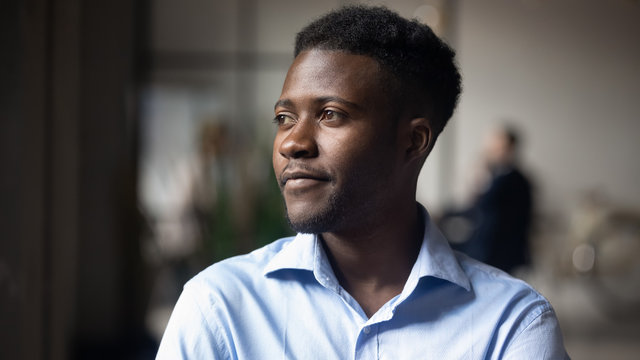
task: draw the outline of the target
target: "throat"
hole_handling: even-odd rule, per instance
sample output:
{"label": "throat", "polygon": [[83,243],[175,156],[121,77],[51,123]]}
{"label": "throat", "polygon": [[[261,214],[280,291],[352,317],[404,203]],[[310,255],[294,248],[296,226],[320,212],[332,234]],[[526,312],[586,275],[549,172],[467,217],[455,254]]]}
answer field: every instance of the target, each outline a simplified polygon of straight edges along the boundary
{"label": "throat", "polygon": [[394,253],[390,251],[382,251],[373,253],[351,252],[346,249],[340,249],[337,256],[333,255],[338,251],[324,244],[325,251],[338,282],[358,303],[367,316],[370,317],[378,311],[387,302],[402,292],[415,262],[419,249],[408,251],[404,253]]}
{"label": "throat", "polygon": [[358,237],[353,234],[324,233],[320,235],[321,243],[336,277],[341,286],[359,303],[365,314],[369,317],[379,310],[387,302],[402,292],[417,259],[422,243],[424,226],[418,214],[418,210],[414,207],[412,211],[405,211],[398,221],[384,223],[388,226],[382,226],[362,232]]}
{"label": "throat", "polygon": [[345,289],[358,303],[368,318],[372,316],[384,305],[402,292],[403,287],[390,286],[380,289],[372,290],[364,288],[358,289]]}

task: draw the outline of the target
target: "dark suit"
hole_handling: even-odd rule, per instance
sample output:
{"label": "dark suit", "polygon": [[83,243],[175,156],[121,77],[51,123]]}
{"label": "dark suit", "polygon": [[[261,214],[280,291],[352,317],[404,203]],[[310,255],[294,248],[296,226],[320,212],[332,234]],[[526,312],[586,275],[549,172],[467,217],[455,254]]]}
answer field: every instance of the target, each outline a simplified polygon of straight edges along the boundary
{"label": "dark suit", "polygon": [[531,185],[524,175],[515,167],[496,169],[487,190],[479,195],[472,207],[466,211],[459,213],[469,219],[473,225],[473,230],[468,240],[461,244],[452,245],[456,249],[460,250],[477,259],[508,272],[512,271],[516,267],[529,264],[529,250],[528,241],[532,212],[532,202]]}

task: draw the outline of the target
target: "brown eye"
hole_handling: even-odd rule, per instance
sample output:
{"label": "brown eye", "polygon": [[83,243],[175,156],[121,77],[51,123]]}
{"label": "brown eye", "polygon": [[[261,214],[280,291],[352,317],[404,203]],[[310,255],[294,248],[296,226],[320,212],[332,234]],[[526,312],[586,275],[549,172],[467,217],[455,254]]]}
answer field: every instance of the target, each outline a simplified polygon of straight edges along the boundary
{"label": "brown eye", "polygon": [[344,116],[342,114],[336,111],[327,109],[322,111],[321,121],[322,120],[334,121],[340,119]]}
{"label": "brown eye", "polygon": [[336,113],[331,110],[325,110],[324,114],[324,118],[328,120],[332,120],[334,118],[335,114]]}
{"label": "brown eye", "polygon": [[284,114],[279,114],[278,116],[277,114],[273,120],[278,126],[284,126],[292,124],[294,121],[292,117]]}

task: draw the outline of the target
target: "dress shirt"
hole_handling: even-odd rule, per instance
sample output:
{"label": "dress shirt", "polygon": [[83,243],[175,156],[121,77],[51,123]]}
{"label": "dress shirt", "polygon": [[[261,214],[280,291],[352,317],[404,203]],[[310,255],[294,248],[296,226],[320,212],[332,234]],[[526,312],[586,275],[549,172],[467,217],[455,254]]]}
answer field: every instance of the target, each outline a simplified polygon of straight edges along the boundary
{"label": "dress shirt", "polygon": [[159,348],[157,359],[513,359],[567,359],[555,313],[547,300],[525,283],[489,266],[453,251],[423,208],[422,214],[425,218],[425,234],[418,256],[401,293],[390,300],[369,318],[354,298],[341,287],[336,278],[318,236],[307,234],[281,239],[248,254],[231,258],[212,265],[187,283],[174,309]]}

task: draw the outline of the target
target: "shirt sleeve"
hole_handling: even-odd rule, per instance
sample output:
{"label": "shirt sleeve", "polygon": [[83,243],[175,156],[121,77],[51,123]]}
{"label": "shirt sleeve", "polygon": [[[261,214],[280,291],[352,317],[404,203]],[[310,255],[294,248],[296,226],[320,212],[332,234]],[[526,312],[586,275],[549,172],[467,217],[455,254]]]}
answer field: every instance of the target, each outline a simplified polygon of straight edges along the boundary
{"label": "shirt sleeve", "polygon": [[219,330],[210,323],[197,301],[197,290],[187,284],[184,289],[173,311],[164,333],[156,356],[156,360],[193,359],[231,359],[229,355]]}
{"label": "shirt sleeve", "polygon": [[538,316],[519,334],[515,337],[506,350],[503,359],[509,359],[520,360],[524,359],[539,360],[547,359],[551,360],[564,359],[569,359],[563,344],[562,336],[557,318],[552,308],[548,308]]}

